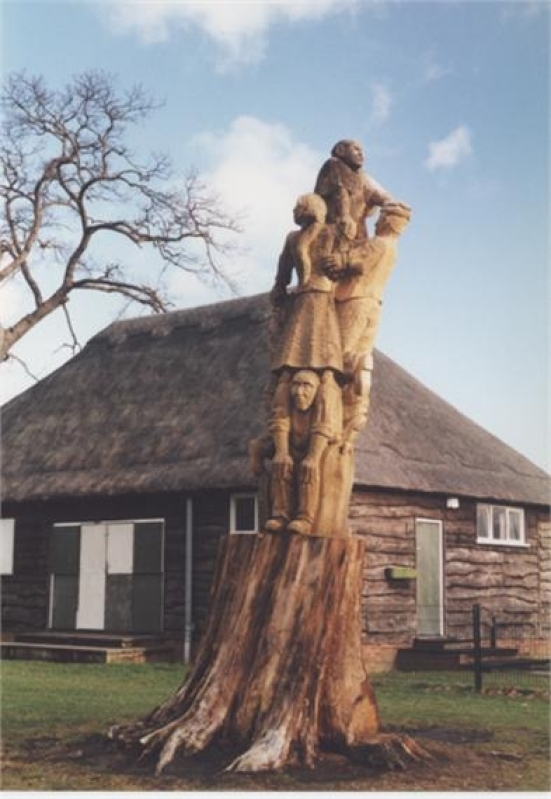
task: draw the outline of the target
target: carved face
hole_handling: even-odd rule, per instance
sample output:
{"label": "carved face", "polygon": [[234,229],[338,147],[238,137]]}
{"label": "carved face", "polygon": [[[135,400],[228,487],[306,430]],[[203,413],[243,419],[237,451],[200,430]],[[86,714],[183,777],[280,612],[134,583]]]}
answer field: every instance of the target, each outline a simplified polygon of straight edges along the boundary
{"label": "carved face", "polygon": [[364,165],[364,154],[361,146],[358,142],[351,140],[347,140],[340,143],[337,150],[338,156],[350,167],[355,170],[359,170]]}
{"label": "carved face", "polygon": [[294,404],[297,409],[304,412],[310,409],[314,401],[319,383],[319,379],[314,372],[303,370],[295,375],[291,383],[291,396]]}

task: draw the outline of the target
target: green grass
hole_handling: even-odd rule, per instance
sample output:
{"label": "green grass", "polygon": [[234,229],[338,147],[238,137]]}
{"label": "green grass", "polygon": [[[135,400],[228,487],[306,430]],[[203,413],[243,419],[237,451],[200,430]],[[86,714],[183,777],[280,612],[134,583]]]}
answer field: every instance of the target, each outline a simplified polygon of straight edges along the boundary
{"label": "green grass", "polygon": [[[490,729],[495,733],[505,732],[509,734],[518,728],[547,731],[549,727],[549,703],[530,693],[525,694],[526,687],[523,674],[509,675],[507,684],[518,691],[517,696],[507,696],[483,693],[479,695],[474,692],[472,674],[468,672],[447,672],[395,673],[373,676],[372,682],[377,698],[382,719],[389,724],[424,726],[432,725]],[[486,684],[491,688],[497,684],[488,680]],[[541,688],[548,686],[542,681]]]}
{"label": "green grass", "polygon": [[[54,742],[71,744],[89,735],[106,733],[110,726],[137,719],[152,710],[181,684],[185,668],[176,664],[128,665],[70,665],[8,660],[1,667],[2,688],[1,705],[3,743],[7,752],[2,777],[4,790],[152,790],[160,788],[179,790],[205,790],[204,783],[194,778],[165,776],[161,786],[150,773],[111,769],[105,760],[48,759]],[[466,743],[450,747],[453,761],[419,772],[392,773],[373,782],[373,777],[363,777],[356,782],[333,786],[338,790],[544,790],[549,787],[549,702],[542,697],[526,693],[522,675],[518,675],[518,695],[474,694],[471,674],[434,672],[378,675],[372,678],[384,727],[406,729],[414,735],[430,727],[443,737],[436,740],[447,742],[446,731],[465,731]],[[286,774],[249,781],[208,783],[207,789],[246,790],[303,790],[309,786]],[[463,757],[475,758],[474,766],[464,766]],[[326,784],[316,784],[319,789],[330,789]],[[476,737],[472,731],[487,733]]]}
{"label": "green grass", "polygon": [[135,665],[131,664],[61,664],[15,661],[2,662],[0,673],[2,684],[1,700],[2,736],[6,743],[15,744],[25,739],[44,736],[58,737],[84,733],[88,730],[105,731],[110,725],[132,720],[149,711],[175,690],[182,681],[185,673],[183,665],[169,664]]}

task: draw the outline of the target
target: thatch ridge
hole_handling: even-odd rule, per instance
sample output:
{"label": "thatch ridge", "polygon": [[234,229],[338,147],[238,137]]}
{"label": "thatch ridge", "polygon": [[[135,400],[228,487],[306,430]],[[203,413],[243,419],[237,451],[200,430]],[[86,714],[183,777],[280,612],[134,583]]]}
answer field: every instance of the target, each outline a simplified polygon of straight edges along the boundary
{"label": "thatch ridge", "polygon": [[[264,387],[268,376],[267,323],[269,308],[267,295],[258,295],[166,314],[116,322],[97,334],[79,354],[52,374],[3,406],[4,500],[20,501],[58,497],[172,491],[179,492],[210,488],[245,488],[254,486],[247,459],[247,441],[265,431]],[[393,488],[542,505],[549,503],[549,476],[527,459],[478,426],[380,352],[376,353],[370,422],[358,441],[356,480],[359,487]]]}

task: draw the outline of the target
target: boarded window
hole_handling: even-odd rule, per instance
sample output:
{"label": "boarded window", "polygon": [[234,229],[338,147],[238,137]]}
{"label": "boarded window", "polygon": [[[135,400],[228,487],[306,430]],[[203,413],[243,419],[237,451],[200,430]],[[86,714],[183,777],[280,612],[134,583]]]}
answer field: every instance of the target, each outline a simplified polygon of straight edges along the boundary
{"label": "boarded window", "polygon": [[52,533],[51,546],[50,550],[51,570],[54,574],[73,575],[78,575],[79,571],[80,553],[80,525],[72,526],[54,526]]}
{"label": "boarded window", "polygon": [[112,575],[107,576],[106,586],[105,609],[105,629],[114,632],[123,632],[132,630],[132,592],[133,576],[124,574]]}
{"label": "boarded window", "polygon": [[130,523],[121,523],[111,524],[107,525],[107,572],[111,575],[129,575],[133,573],[133,565],[134,559],[133,555],[134,525]]}
{"label": "boarded window", "polygon": [[78,576],[56,575],[52,575],[51,590],[52,594],[51,599],[51,616],[50,625],[53,629],[62,631],[67,630],[75,630],[79,591],[79,583]]}
{"label": "boarded window", "polygon": [[163,524],[160,522],[139,522],[134,525],[134,574],[158,574],[162,572],[163,568]]}
{"label": "boarded window", "polygon": [[132,623],[133,631],[141,633],[152,633],[161,631],[162,590],[162,582],[158,575],[134,575],[133,582],[132,607],[133,608]]}
{"label": "boarded window", "polygon": [[50,551],[51,593],[51,605],[50,625],[53,629],[62,630],[74,630],[76,626],[76,621],[79,593],[80,547],[80,525],[59,525],[52,528]]}
{"label": "boarded window", "polygon": [[158,632],[162,630],[164,577],[163,571],[164,522],[156,521],[93,523],[53,526],[50,551],[51,588],[50,627],[60,630],[107,630],[113,632]]}
{"label": "boarded window", "polygon": [[14,541],[15,519],[0,519],[0,575],[9,575],[13,574],[14,558]]}

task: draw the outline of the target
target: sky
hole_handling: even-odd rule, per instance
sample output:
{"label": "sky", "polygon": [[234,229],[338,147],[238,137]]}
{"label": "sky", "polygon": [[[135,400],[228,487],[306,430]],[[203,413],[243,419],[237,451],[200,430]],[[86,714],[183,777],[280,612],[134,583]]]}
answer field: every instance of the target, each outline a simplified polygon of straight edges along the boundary
{"label": "sky", "polygon": [[[465,0],[424,2],[387,0],[290,0],[241,2],[164,0],[2,0],[2,72],[20,71],[43,76],[51,88],[61,88],[80,72],[100,68],[114,75],[122,88],[138,84],[164,102],[151,120],[131,136],[138,151],[166,151],[182,175],[193,166],[243,223],[238,252],[226,265],[242,296],[270,290],[286,233],[293,228],[292,209],[297,196],[313,189],[316,175],[334,143],[343,138],[359,139],[367,154],[366,170],[395,197],[413,206],[412,222],[401,238],[397,266],[387,288],[377,347],[452,405],[539,465],[550,471],[550,251],[549,234],[550,4],[525,0]],[[64,316],[60,313],[39,324],[14,350],[35,376],[44,377],[71,356]],[[70,304],[80,340],[84,343],[122,311],[118,302],[84,292]],[[231,298],[229,291],[179,273],[169,277],[169,288],[177,309]],[[4,402],[34,382],[18,361],[0,366],[0,401]],[[1,320],[5,325],[30,306],[22,287],[14,280],[0,291]],[[136,264],[158,267],[152,256],[136,251]],[[143,313],[135,306],[124,311],[126,317]]]}

